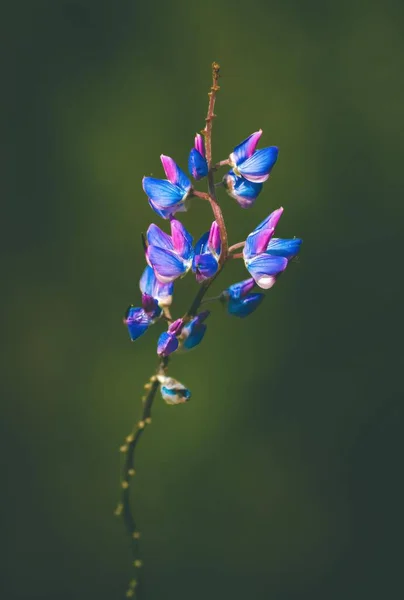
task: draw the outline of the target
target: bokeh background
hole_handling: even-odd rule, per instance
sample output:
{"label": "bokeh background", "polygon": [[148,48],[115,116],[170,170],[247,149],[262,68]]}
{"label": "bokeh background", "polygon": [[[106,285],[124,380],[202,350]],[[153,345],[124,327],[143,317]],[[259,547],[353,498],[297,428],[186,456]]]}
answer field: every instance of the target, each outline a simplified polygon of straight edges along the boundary
{"label": "bokeh background", "polygon": [[[222,63],[222,77],[214,133],[214,156],[218,161],[251,132],[263,127],[263,145],[278,144],[281,155],[270,180],[253,209],[245,212],[223,193],[220,197],[233,243],[242,239],[276,206],[286,207],[278,234],[305,238],[299,263],[291,266],[256,314],[243,321],[232,319],[217,305],[204,342],[194,353],[173,359],[171,373],[190,387],[194,396],[189,404],[172,408],[157,399],[152,424],[140,443],[137,462],[136,501],[145,565],[145,600],[247,598],[334,600],[397,598],[403,595],[402,565],[403,351],[400,330],[402,319],[403,125],[404,5],[397,0],[288,1],[272,0],[184,2],[75,0],[23,0],[3,4],[2,31],[3,210],[2,255],[3,377],[1,432],[2,599],[111,599],[123,597],[130,574],[130,557],[122,523],[112,515],[119,495],[119,447],[138,415],[143,384],[155,367],[155,345],[161,324],[133,345],[120,321],[128,303],[139,303],[138,278],[144,266],[140,235],[155,217],[140,186],[143,174],[163,175],[158,156],[164,152],[184,166],[196,131],[203,127],[212,59]],[[212,222],[207,204],[195,202],[183,221],[197,238]],[[176,313],[181,314],[197,289],[191,276],[177,284]],[[215,292],[245,275],[242,263],[232,264],[215,284]]]}

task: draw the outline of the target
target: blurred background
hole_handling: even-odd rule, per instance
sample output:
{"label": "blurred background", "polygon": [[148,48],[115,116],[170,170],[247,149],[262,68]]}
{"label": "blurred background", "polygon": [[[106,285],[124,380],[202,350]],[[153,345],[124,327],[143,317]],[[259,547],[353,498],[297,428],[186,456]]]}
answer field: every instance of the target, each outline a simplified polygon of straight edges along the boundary
{"label": "blurred background", "polygon": [[[3,333],[1,447],[2,599],[113,599],[123,597],[130,575],[130,555],[123,525],[113,514],[119,495],[119,447],[138,417],[143,384],[156,368],[155,345],[162,323],[132,345],[121,321],[127,305],[139,303],[138,280],[144,266],[140,234],[151,221],[166,226],[150,209],[140,183],[144,174],[163,177],[159,154],[170,154],[185,168],[194,133],[203,127],[213,59],[223,67],[214,128],[214,159],[225,159],[234,146],[258,128],[265,130],[260,146],[279,145],[281,157],[254,208],[245,212],[223,192],[219,195],[233,243],[240,241],[275,207],[286,207],[277,234],[304,238],[299,264],[292,264],[257,312],[244,321],[229,317],[218,304],[209,320],[206,338],[195,352],[173,358],[170,373],[192,389],[192,402],[172,408],[156,398],[152,423],[138,446],[135,511],[142,534],[146,600],[245,598],[332,600],[399,597],[403,594],[402,567],[403,348],[400,335],[402,266],[400,258],[403,216],[403,4],[397,0],[288,1],[272,0],[183,2],[22,0],[2,5],[3,231],[2,235]],[[208,229],[212,219],[206,203],[196,201],[182,220],[196,238]],[[183,312],[198,288],[190,275],[176,285],[175,315]],[[242,263],[235,260],[214,285],[215,292],[246,276]]]}

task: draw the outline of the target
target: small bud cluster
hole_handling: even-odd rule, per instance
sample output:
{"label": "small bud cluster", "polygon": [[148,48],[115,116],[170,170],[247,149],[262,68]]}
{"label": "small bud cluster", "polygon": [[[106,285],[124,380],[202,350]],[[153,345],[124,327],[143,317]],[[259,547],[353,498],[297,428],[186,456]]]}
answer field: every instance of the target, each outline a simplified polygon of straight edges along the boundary
{"label": "small bud cluster", "polygon": [[[278,157],[278,149],[274,146],[257,149],[263,130],[253,133],[233,149],[228,158],[212,166],[206,151],[207,137],[211,132],[206,127],[201,134],[197,134],[188,158],[188,170],[195,182],[208,177],[208,194],[196,190],[191,180],[172,158],[164,155],[160,157],[166,178],[143,177],[143,187],[151,207],[158,216],[169,221],[170,233],[165,232],[153,223],[149,226],[145,238],[145,256],[147,265],[140,279],[141,307],[129,306],[124,320],[132,342],[140,337],[159,319],[166,319],[169,328],[158,338],[157,353],[162,359],[179,350],[190,350],[201,342],[207,330],[205,322],[209,315],[209,311],[198,312],[203,293],[196,309],[177,319],[172,319],[170,311],[173,297],[174,282],[191,271],[195,276],[197,283],[204,286],[205,291],[229,259],[242,258],[250,277],[227,288],[217,299],[226,304],[228,315],[244,318],[254,312],[264,299],[264,293],[253,291],[256,286],[265,290],[271,288],[292,259],[300,251],[301,240],[297,238],[283,239],[274,237],[275,229],[283,213],[283,208],[276,209],[247,236],[244,242],[239,242],[227,249],[227,234],[219,205],[215,196],[214,188],[223,186],[231,197],[244,209],[252,207],[268,179]],[[194,244],[193,237],[174,215],[188,210],[192,198],[209,200],[216,208],[215,219],[208,230]],[[162,398],[169,404],[185,403],[190,397],[189,390],[170,376],[158,375]],[[231,168],[218,183],[214,183],[214,173],[221,167],[226,165]],[[240,254],[234,254],[235,248],[244,248]]]}

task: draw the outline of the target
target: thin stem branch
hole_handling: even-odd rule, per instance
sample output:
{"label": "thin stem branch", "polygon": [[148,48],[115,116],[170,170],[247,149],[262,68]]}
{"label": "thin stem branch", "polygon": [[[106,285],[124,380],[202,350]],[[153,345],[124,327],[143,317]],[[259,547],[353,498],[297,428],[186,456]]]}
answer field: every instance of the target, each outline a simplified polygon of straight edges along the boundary
{"label": "thin stem branch", "polygon": [[210,200],[209,195],[209,194],[195,190],[192,191],[194,192],[192,192],[195,197],[198,197],[205,200]]}
{"label": "thin stem branch", "polygon": [[234,251],[235,250],[240,248],[244,248],[245,244],[245,241],[244,241],[237,243],[229,247],[229,253]]}
{"label": "thin stem branch", "polygon": [[141,578],[140,573],[144,562],[140,559],[139,543],[140,533],[138,530],[131,506],[130,497],[130,487],[131,481],[136,473],[135,468],[135,451],[138,443],[145,429],[151,422],[151,411],[153,402],[160,385],[158,380],[157,375],[164,373],[168,362],[168,358],[164,358],[159,364],[156,373],[145,386],[148,391],[147,395],[143,398],[143,408],[141,420],[136,423],[131,433],[126,437],[124,445],[119,449],[124,455],[124,463],[122,471],[121,489],[122,487],[121,502],[116,509],[115,514],[123,516],[125,527],[130,538],[130,543],[132,555],[132,565],[135,570],[134,576],[129,583],[129,587],[126,593],[126,597],[139,597]]}
{"label": "thin stem branch", "polygon": [[220,230],[221,240],[221,255],[219,261],[219,270],[227,259],[228,249],[228,245],[227,232],[222,212],[216,198],[214,175],[214,167],[212,167],[212,136],[213,120],[215,117],[214,110],[217,91],[221,88],[218,84],[220,66],[217,62],[212,63],[212,84],[209,94],[209,102],[205,128],[203,131],[205,138],[206,157],[208,168],[208,185],[209,199],[214,216]]}
{"label": "thin stem branch", "polygon": [[220,161],[213,166],[212,169],[212,170],[216,171],[217,170],[223,166],[229,165],[230,164],[230,160],[229,159],[225,159],[225,160]]}

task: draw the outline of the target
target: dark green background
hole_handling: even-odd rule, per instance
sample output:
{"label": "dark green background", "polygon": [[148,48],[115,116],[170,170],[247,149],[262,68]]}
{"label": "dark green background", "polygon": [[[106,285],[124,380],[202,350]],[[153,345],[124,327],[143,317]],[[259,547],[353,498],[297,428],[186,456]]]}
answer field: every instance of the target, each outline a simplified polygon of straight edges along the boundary
{"label": "dark green background", "polygon": [[[139,413],[142,386],[155,367],[155,345],[161,324],[133,345],[120,321],[127,304],[140,302],[137,282],[144,265],[139,234],[152,221],[162,224],[149,208],[140,184],[143,174],[163,175],[158,156],[166,152],[184,167],[195,131],[203,127],[212,59],[223,65],[214,134],[214,159],[224,159],[235,145],[260,126],[264,131],[261,145],[279,145],[280,159],[254,208],[245,212],[223,193],[220,197],[233,244],[246,236],[273,208],[286,207],[278,234],[305,238],[299,264],[293,264],[256,314],[243,321],[232,319],[216,306],[204,342],[194,353],[173,358],[171,373],[190,387],[194,397],[189,404],[170,409],[159,398],[153,410],[153,423],[139,445],[136,508],[143,536],[147,600],[249,598],[328,600],[398,598],[403,594],[402,564],[403,352],[400,324],[402,320],[403,122],[403,3],[398,1],[238,1],[170,2],[26,0],[7,3],[2,16],[2,127],[4,185],[2,195],[2,336],[5,343],[1,429],[2,599],[116,599],[124,596],[131,563],[122,524],[112,515],[119,493],[119,446]],[[182,220],[197,238],[212,221],[207,204],[196,201]],[[198,288],[190,275],[177,285],[176,312],[180,314]],[[242,263],[236,263],[215,284],[216,291],[246,275]]]}

